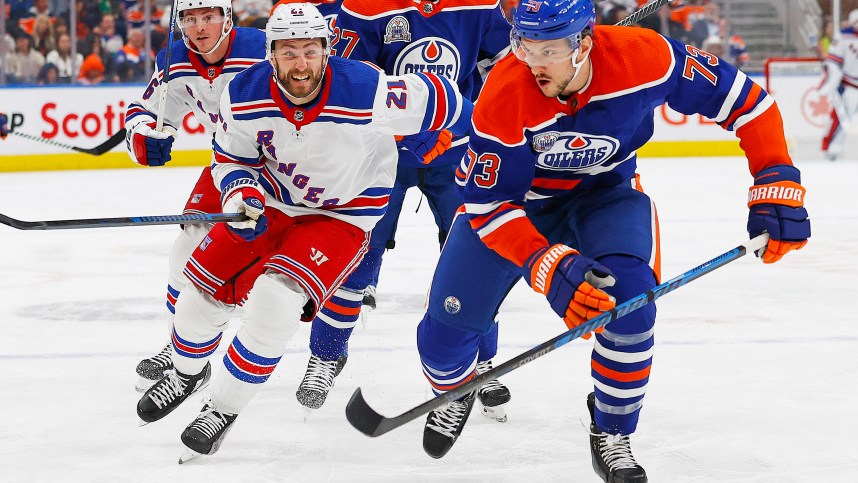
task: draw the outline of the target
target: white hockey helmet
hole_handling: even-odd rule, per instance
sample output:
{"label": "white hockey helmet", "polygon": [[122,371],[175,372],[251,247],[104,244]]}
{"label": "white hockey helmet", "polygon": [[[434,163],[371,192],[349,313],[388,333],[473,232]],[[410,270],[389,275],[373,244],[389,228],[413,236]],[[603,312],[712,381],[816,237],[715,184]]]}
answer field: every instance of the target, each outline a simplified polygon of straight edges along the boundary
{"label": "white hockey helmet", "polygon": [[[233,27],[232,18],[232,0],[177,0],[176,5],[177,10],[176,21],[177,25],[182,33],[184,42],[188,49],[200,55],[205,55],[210,53],[217,49],[218,47],[229,34]],[[184,11],[199,8],[221,8],[224,17],[224,21],[221,34],[215,45],[208,52],[202,52],[196,49],[189,39],[185,32],[181,19]]]}
{"label": "white hockey helmet", "polygon": [[319,38],[323,40],[323,47],[327,56],[330,51],[332,38],[328,23],[324,17],[312,3],[287,3],[277,5],[272,12],[266,25],[266,39],[269,52],[273,51],[273,45],[276,40],[299,39],[308,39]]}

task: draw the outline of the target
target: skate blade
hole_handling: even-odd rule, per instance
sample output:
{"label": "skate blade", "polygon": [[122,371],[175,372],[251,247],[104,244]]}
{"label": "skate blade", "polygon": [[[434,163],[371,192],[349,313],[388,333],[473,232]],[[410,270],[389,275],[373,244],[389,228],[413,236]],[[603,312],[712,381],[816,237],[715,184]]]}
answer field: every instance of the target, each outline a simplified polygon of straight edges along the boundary
{"label": "skate blade", "polygon": [[139,393],[143,393],[153,386],[158,381],[145,378],[141,376],[138,376],[138,380],[135,384],[135,391]]}
{"label": "skate blade", "polygon": [[507,414],[502,404],[501,406],[491,407],[482,406],[482,414],[500,423],[504,423],[508,421]]}
{"label": "skate blade", "polygon": [[308,422],[310,418],[314,415],[317,410],[317,409],[312,408],[308,407],[302,405],[303,410],[304,414],[303,422],[306,423]]}
{"label": "skate blade", "polygon": [[137,423],[138,427],[142,427],[147,425],[150,423],[148,422],[138,418]]}
{"label": "skate blade", "polygon": [[184,453],[180,457],[177,464],[183,464],[199,458],[202,454],[197,452],[190,449],[186,449]]}

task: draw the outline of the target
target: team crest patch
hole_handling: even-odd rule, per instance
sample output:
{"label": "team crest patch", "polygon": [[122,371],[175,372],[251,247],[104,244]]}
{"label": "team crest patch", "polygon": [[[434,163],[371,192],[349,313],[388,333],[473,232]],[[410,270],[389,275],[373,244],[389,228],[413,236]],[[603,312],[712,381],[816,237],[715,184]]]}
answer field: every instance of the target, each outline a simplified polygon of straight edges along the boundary
{"label": "team crest patch", "polygon": [[297,109],[299,110],[296,110],[293,116],[295,121],[299,122],[304,120],[305,114],[303,110]]}
{"label": "team crest patch", "polygon": [[545,152],[550,150],[554,145],[561,133],[554,131],[550,131],[548,132],[542,133],[535,136],[532,141],[532,146],[535,152]]}
{"label": "team crest patch", "polygon": [[[608,163],[619,149],[620,144],[618,140],[609,136],[595,135],[573,132],[563,132],[561,133],[543,133],[552,135],[540,139],[539,155],[536,163],[538,168],[561,171],[570,171],[592,175],[611,170],[616,163]],[[534,149],[537,150],[537,136],[534,136]],[[554,137],[553,142],[550,137]]]}
{"label": "team crest patch", "polygon": [[195,204],[200,202],[203,196],[203,194],[194,194],[192,197],[191,203],[193,203]]}
{"label": "team crest patch", "polygon": [[444,305],[446,312],[454,315],[458,313],[461,309],[461,302],[456,297],[452,296],[448,296],[444,301]]}
{"label": "team crest patch", "polygon": [[411,38],[410,27],[407,19],[402,16],[396,16],[388,22],[385,30],[384,43],[387,44],[394,42],[410,42]]}

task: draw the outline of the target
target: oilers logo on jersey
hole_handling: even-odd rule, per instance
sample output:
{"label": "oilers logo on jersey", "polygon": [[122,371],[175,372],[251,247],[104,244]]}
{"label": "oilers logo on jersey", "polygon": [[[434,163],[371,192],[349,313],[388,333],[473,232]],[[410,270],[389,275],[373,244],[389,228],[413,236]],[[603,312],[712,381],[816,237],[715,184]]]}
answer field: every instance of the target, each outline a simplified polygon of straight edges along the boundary
{"label": "oilers logo on jersey", "polygon": [[385,30],[384,41],[385,44],[389,44],[393,42],[410,42],[411,38],[410,27],[407,19],[402,16],[394,16],[388,23]]}
{"label": "oilers logo on jersey", "polygon": [[399,75],[424,72],[431,73],[445,77],[455,82],[459,77],[461,66],[461,56],[457,48],[450,42],[439,37],[425,37],[402,49],[397,57],[394,65],[395,73]]}
{"label": "oilers logo on jersey", "polygon": [[613,137],[570,132],[557,133],[553,131],[534,137],[533,144],[534,150],[540,153],[537,159],[537,166],[551,170],[576,171],[590,168],[603,164],[617,152],[619,147],[619,141]]}

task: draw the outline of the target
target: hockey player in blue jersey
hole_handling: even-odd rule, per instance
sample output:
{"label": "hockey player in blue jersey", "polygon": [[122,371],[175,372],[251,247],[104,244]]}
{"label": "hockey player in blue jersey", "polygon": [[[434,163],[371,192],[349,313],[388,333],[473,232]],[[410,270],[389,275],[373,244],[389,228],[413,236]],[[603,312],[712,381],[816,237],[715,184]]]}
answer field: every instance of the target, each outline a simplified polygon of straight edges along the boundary
{"label": "hockey player in blue jersey", "polygon": [[[233,27],[231,18],[232,9],[230,0],[177,0],[177,22],[183,37],[172,44],[169,82],[162,85],[168,89],[164,106],[164,129],[156,132],[155,125],[159,107],[159,91],[165,68],[166,50],[162,50],[157,56],[155,73],[140,99],[130,104],[126,116],[128,155],[138,164],[149,166],[162,166],[171,159],[171,150],[177,128],[189,112],[195,116],[197,122],[211,135],[215,130],[220,96],[228,82],[239,72],[265,58],[265,34],[258,29]],[[167,335],[172,329],[172,319],[177,298],[189,280],[181,273],[191,253],[211,229],[212,225],[186,225],[182,230],[170,250],[169,271],[166,302],[169,313]],[[186,203],[184,213],[220,212],[220,194],[212,181],[211,170],[207,165],[203,170]],[[142,392],[163,376],[164,371],[172,368],[172,343],[167,343],[158,354],[140,361],[136,369],[138,375],[137,390]]]}
{"label": "hockey player in blue jersey", "polygon": [[[465,210],[455,220],[435,271],[426,314],[418,326],[417,343],[424,370],[433,387],[455,388],[472,377],[480,334],[490,331],[501,303],[517,280],[523,278],[571,328],[657,285],[660,259],[656,210],[636,176],[636,151],[653,136],[655,108],[665,103],[683,114],[701,114],[736,133],[749,164],[751,183],[747,229],[752,237],[766,231],[771,238],[761,260],[769,264],[805,244],[811,233],[799,174],[787,152],[780,113],[772,98],[748,77],[720,58],[648,30],[594,25],[595,13],[591,0],[529,0],[515,8],[511,43],[514,54],[500,61],[490,73],[475,105],[466,166],[463,174]],[[635,431],[649,378],[654,342],[655,307],[652,303],[607,325],[595,338],[591,361],[594,392],[587,400],[591,415],[590,444],[594,469],[607,482],[647,482],[646,473],[633,456],[628,436]],[[428,414],[423,437],[424,451],[438,459],[448,452],[461,433],[474,401],[472,394]]]}
{"label": "hockey player in blue jersey", "polygon": [[[389,74],[398,75],[414,72],[433,72],[457,83],[464,96],[475,98],[482,83],[481,73],[508,52],[510,27],[501,12],[498,0],[383,0],[344,0],[334,34],[338,40],[334,47],[337,55],[376,64]],[[346,360],[348,340],[357,321],[362,301],[374,308],[374,296],[384,251],[394,247],[394,237],[405,194],[409,188],[416,187],[425,195],[439,231],[439,242],[443,243],[456,210],[462,203],[460,191],[455,182],[455,172],[465,153],[468,137],[448,138],[444,132],[432,131],[400,139],[399,165],[388,211],[373,231],[369,253],[343,286],[352,293],[346,304],[326,306],[313,322],[310,345],[311,356],[305,376],[296,394],[299,401],[307,407],[316,408],[321,406]],[[506,421],[505,404],[511,399],[508,389],[497,381],[491,381],[478,392],[483,413],[499,421]],[[477,372],[488,371],[497,348],[497,330],[492,330],[481,339]]]}
{"label": "hockey player in blue jersey", "polygon": [[[341,305],[345,297],[340,287],[368,249],[369,233],[386,210],[395,175],[397,158],[394,136],[443,129],[459,134],[468,132],[473,104],[459,93],[455,83],[431,73],[413,73],[400,76],[385,75],[374,66],[330,55],[331,37],[327,21],[311,3],[278,5],[265,25],[269,62],[260,62],[237,75],[222,94],[213,146],[212,178],[221,193],[222,211],[245,213],[249,219],[215,226],[190,256],[183,272],[191,281],[177,301],[173,330],[173,367],[140,398],[136,413],[147,424],[163,418],[211,379],[210,398],[197,418],[183,431],[181,439],[190,451],[188,458],[216,452],[239,414],[278,366],[290,338],[298,331],[301,320],[310,321],[328,301]],[[213,377],[210,362],[236,305],[243,305],[242,325],[230,343]]]}

